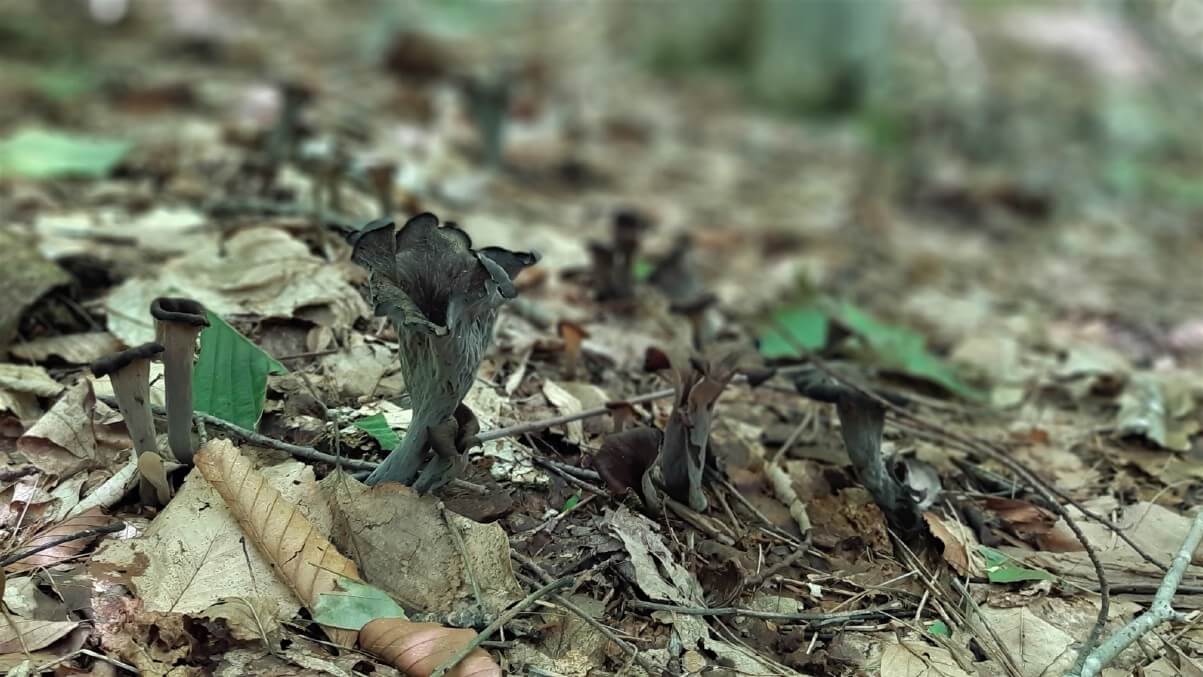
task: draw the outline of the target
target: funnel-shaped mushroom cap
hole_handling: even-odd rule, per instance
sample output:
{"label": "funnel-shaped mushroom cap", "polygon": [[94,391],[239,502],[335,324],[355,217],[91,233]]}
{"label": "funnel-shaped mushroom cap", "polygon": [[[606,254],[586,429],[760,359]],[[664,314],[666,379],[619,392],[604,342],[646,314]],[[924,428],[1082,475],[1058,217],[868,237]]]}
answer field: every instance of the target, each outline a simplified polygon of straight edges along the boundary
{"label": "funnel-shaped mushroom cap", "polygon": [[203,305],[191,299],[181,298],[160,297],[153,300],[150,309],[152,316],[158,321],[185,324],[202,327],[209,325]]}
{"label": "funnel-shaped mushroom cap", "polygon": [[376,314],[389,316],[399,328],[423,328],[437,335],[443,335],[452,327],[474,322],[476,316],[494,308],[517,294],[512,280],[521,269],[539,261],[538,253],[513,252],[496,246],[474,251],[470,237],[453,223],[441,225],[434,214],[424,213],[412,218],[397,232],[391,220],[383,219],[372,222],[348,238],[353,248],[352,260],[370,272],[370,287]]}

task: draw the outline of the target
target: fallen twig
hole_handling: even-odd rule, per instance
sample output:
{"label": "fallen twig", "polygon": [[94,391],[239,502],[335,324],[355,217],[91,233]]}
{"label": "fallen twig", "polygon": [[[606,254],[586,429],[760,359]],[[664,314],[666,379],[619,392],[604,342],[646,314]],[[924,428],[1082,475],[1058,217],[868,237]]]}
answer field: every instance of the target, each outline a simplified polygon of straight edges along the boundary
{"label": "fallen twig", "polygon": [[956,443],[972,453],[983,455],[1001,464],[1034,488],[1046,500],[1051,504],[1082,545],[1093,566],[1100,590],[1099,610],[1094,626],[1082,647],[1074,668],[1080,669],[1083,661],[1096,645],[1109,614],[1110,597],[1106,575],[1102,561],[1073,516],[1057,501],[1050,484],[1042,479],[1025,465],[1013,459],[1007,451],[990,443],[962,436],[916,415],[895,404],[888,399],[854,382],[833,370],[825,361],[803,346],[793,335],[791,330],[781,322],[776,321],[779,332],[796,353],[829,378],[871,399],[899,418],[925,429],[939,434],[945,439]]}
{"label": "fallen twig", "polygon": [[[592,627],[618,646],[642,667],[650,676],[662,670],[639,652],[638,648],[617,636],[612,630],[593,617],[574,603],[559,593],[553,593],[550,597],[553,602],[575,614]],[[537,577],[545,583],[549,583],[554,580],[540,565],[524,555],[515,551],[511,551],[511,557],[535,573]]]}
{"label": "fallen twig", "polygon": [[903,608],[903,604],[897,602],[876,608],[841,612],[807,612],[793,613],[775,612],[733,607],[688,607],[662,603],[633,600],[626,602],[628,607],[657,611],[664,611],[687,615],[716,616],[740,616],[773,620],[813,623],[819,626],[878,617],[892,618],[895,613]]}
{"label": "fallen twig", "polygon": [[1196,515],[1191,527],[1160,586],[1148,611],[1128,623],[1107,640],[1093,649],[1068,677],[1094,677],[1129,646],[1164,622],[1184,617],[1181,613],[1174,610],[1171,603],[1187,567],[1191,561],[1194,553],[1203,537],[1203,512]]}
{"label": "fallen twig", "polygon": [[14,550],[0,558],[0,568],[21,560],[53,547],[72,541],[92,538],[99,535],[120,531],[127,526],[124,522],[117,521],[111,524],[87,529],[75,533],[58,536],[36,545]]}
{"label": "fallen twig", "polygon": [[567,576],[548,583],[517,603],[501,615],[461,649],[453,656],[441,665],[432,673],[430,677],[442,677],[504,625],[538,600],[561,588],[566,586],[574,581],[573,576]]}

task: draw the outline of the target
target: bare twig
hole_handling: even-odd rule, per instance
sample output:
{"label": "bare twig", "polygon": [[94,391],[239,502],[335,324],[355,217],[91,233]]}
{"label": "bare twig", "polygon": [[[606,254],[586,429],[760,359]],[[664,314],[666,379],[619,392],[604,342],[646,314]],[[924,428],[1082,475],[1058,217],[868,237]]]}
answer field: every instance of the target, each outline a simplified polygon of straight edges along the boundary
{"label": "bare twig", "polygon": [[487,640],[504,625],[537,601],[559,589],[568,585],[575,580],[572,576],[567,576],[546,584],[523,599],[502,614],[453,656],[441,665],[432,673],[431,677],[443,677],[446,673],[457,665],[482,643]]}
{"label": "bare twig", "polygon": [[455,546],[461,557],[465,573],[471,585],[477,605],[483,613],[485,609],[480,587],[472,567],[461,532],[453,522],[449,513],[443,502],[439,500],[437,507],[450,533]]}
{"label": "bare twig", "polygon": [[[639,652],[638,648],[619,637],[608,627],[603,624],[577,605],[559,593],[555,593],[549,596],[555,603],[573,613],[618,646],[645,669],[649,675],[658,673],[662,669],[655,665]],[[535,573],[538,578],[545,583],[549,583],[554,580],[540,565],[524,555],[516,551],[511,551],[511,557]]]}
{"label": "bare twig", "polygon": [[0,558],[0,567],[4,567],[50,548],[72,541],[92,538],[99,535],[117,532],[125,528],[126,524],[119,521],[107,525],[86,529],[75,533],[58,536],[36,545],[14,550]]}
{"label": "bare twig", "polygon": [[818,612],[787,613],[732,607],[688,607],[662,603],[632,600],[625,603],[630,607],[640,609],[671,612],[686,615],[717,616],[739,616],[791,622],[805,622],[820,626],[879,617],[892,617],[904,607],[901,603],[894,603],[870,609],[828,613]]}
{"label": "bare twig", "polygon": [[1160,586],[1148,611],[1128,623],[1107,640],[1092,650],[1078,669],[1070,673],[1069,677],[1094,677],[1129,646],[1164,622],[1183,617],[1172,608],[1172,600],[1187,567],[1191,561],[1194,553],[1203,537],[1203,511],[1195,517],[1190,529]]}
{"label": "bare twig", "polygon": [[987,442],[965,437],[911,413],[878,394],[854,382],[833,370],[827,363],[797,341],[788,327],[777,320],[778,331],[799,356],[805,359],[827,377],[871,399],[896,416],[926,430],[939,434],[947,440],[957,443],[967,450],[987,457],[1001,464],[1035,489],[1056,511],[1082,545],[1093,566],[1100,590],[1099,610],[1094,626],[1082,647],[1074,668],[1080,669],[1082,663],[1097,643],[1109,613],[1110,598],[1109,587],[1102,561],[1073,516],[1057,501],[1050,484],[1025,465],[1013,459],[1007,450]]}

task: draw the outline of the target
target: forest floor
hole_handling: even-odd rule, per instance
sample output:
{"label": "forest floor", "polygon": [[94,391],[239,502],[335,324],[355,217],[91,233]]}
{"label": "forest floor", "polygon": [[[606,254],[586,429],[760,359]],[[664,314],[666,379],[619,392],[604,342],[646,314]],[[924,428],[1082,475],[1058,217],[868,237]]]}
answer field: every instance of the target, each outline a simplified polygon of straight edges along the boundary
{"label": "forest floor", "polygon": [[[812,124],[755,109],[721,80],[665,81],[606,57],[575,23],[540,41],[505,32],[496,41],[530,46],[512,60],[506,106],[495,104],[490,47],[413,32],[380,41],[388,58],[369,58],[362,24],[308,1],[278,21],[253,9],[198,18],[182,33],[160,7],[101,29],[85,14],[32,13],[11,24],[0,78],[0,238],[0,453],[0,532],[7,544],[0,665],[14,674],[394,674],[403,660],[421,660],[408,674],[426,674],[529,593],[565,576],[490,637],[480,671],[540,675],[697,674],[1054,675],[1069,672],[1105,608],[1104,639],[1147,608],[1192,525],[1203,488],[1203,284],[1197,207],[1091,201],[1070,176],[1025,176],[1039,161],[967,161],[943,135],[914,136],[906,155],[880,152],[838,124]],[[420,211],[460,224],[476,245],[538,251],[542,259],[515,279],[520,296],[501,310],[494,341],[465,400],[486,434],[459,480],[423,498],[397,485],[364,486],[319,456],[378,462],[404,433],[411,414],[395,328],[372,312],[366,271],[353,263],[344,237],[385,210],[401,225]],[[197,299],[210,313],[193,382],[207,452],[195,467],[136,459],[109,380],[87,369],[98,358],[157,338],[148,307],[159,295]],[[615,433],[670,426],[690,353],[716,364],[734,350],[746,372],[723,387],[709,422],[690,421],[710,436],[704,512],[682,500],[646,505],[639,483],[657,453]],[[1145,636],[1101,674],[1203,675],[1203,551],[1195,552],[1172,603],[1183,616]],[[852,408],[801,397],[795,380],[819,369],[849,394],[887,400],[880,453],[919,521],[908,530],[850,463],[844,440],[871,429]],[[433,634],[393,656],[360,632],[391,597]],[[314,564],[315,583],[289,577],[300,544],[340,552],[377,593],[347,592],[334,565]],[[604,414],[490,437],[488,432],[601,408]],[[163,366],[151,364],[151,403],[164,406]],[[597,263],[627,245],[633,252],[627,270]],[[239,505],[233,496],[262,480],[271,486]],[[377,606],[350,611],[344,600],[365,595]],[[21,549],[86,532],[31,555]],[[71,50],[73,67],[48,67]]]}

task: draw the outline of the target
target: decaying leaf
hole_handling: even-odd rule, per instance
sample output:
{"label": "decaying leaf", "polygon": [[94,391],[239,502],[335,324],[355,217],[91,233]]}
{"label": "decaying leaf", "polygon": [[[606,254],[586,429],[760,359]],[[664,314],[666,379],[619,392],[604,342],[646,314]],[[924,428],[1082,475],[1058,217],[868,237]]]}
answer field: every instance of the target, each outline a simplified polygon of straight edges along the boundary
{"label": "decaying leaf", "polygon": [[119,351],[121,347],[120,342],[108,332],[91,332],[48,337],[25,342],[12,346],[10,352],[15,356],[25,360],[41,362],[52,356],[58,357],[71,364],[88,364],[105,355]]}
{"label": "decaying leaf", "polygon": [[32,620],[14,618],[12,624],[0,622],[0,654],[19,653],[26,649],[32,651],[45,648],[64,638],[80,624],[74,621],[54,621]]}
{"label": "decaying leaf", "polygon": [[344,578],[338,581],[336,590],[321,593],[313,611],[315,621],[325,626],[360,631],[366,624],[375,619],[386,618],[407,619],[404,610],[384,591],[356,580]]}
{"label": "decaying leaf", "polygon": [[[274,568],[299,598],[311,609],[321,593],[335,590],[336,583],[342,577],[360,580],[355,563],[341,555],[306,516],[281,496],[236,448],[227,440],[213,440],[199,450],[196,456],[197,468],[224,499],[230,511],[251,540],[272,563]],[[353,643],[355,633],[335,628],[326,628],[333,641],[348,647]]]}
{"label": "decaying leaf", "polygon": [[[17,573],[64,562],[79,556],[96,538],[80,539],[66,542],[52,547],[8,565],[5,569],[12,573]],[[21,548],[36,546],[62,536],[79,532],[87,529],[106,525],[112,522],[112,518],[105,515],[97,508],[85,513],[77,515],[37,533],[21,544]]]}
{"label": "decaying leaf", "polygon": [[[370,621],[360,633],[360,647],[382,659],[411,677],[428,677],[441,665],[453,656],[475,637],[476,633],[468,629],[449,628],[431,623],[416,623],[396,618],[385,618]],[[499,677],[504,673],[484,649],[477,648],[454,668],[446,673],[447,677]]]}

